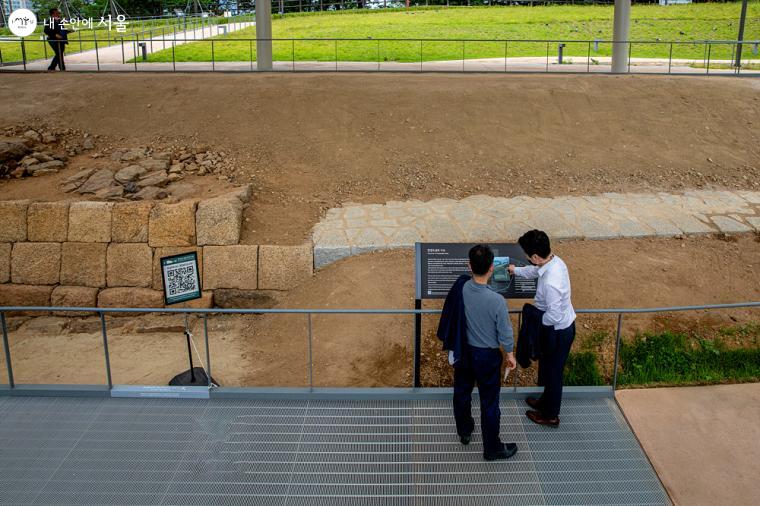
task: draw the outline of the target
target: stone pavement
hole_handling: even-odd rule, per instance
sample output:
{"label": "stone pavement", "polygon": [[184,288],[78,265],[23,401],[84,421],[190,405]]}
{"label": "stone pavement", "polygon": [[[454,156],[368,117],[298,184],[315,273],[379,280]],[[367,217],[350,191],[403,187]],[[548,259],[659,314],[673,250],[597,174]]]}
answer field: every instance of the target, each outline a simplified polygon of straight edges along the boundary
{"label": "stone pavement", "polygon": [[607,193],[595,196],[571,196],[551,198],[536,198],[525,196],[506,198],[477,195],[458,201],[450,199],[437,199],[426,202],[417,200],[363,205],[348,203],[342,207],[330,209],[323,220],[314,227],[313,235],[315,267],[321,267],[345,257],[375,250],[413,247],[415,242],[513,242],[525,231],[535,228],[545,230],[553,239],[603,239],[760,231],[760,192],[740,191],[703,191],[686,191],[682,194],[655,193],[651,194],[629,194]]}

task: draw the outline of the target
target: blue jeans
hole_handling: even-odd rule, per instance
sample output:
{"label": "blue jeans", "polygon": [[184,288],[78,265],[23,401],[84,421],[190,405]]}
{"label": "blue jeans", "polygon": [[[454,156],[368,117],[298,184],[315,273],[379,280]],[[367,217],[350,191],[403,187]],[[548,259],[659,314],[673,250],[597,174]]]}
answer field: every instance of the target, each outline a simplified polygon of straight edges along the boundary
{"label": "blue jeans", "polygon": [[492,454],[500,451],[504,448],[499,436],[500,424],[500,416],[499,397],[501,381],[501,373],[502,355],[499,349],[468,347],[469,360],[467,366],[454,366],[454,389],[453,404],[457,430],[460,436],[471,434],[474,429],[474,421],[471,414],[471,393],[477,382],[481,408],[481,424],[483,439],[484,453]]}

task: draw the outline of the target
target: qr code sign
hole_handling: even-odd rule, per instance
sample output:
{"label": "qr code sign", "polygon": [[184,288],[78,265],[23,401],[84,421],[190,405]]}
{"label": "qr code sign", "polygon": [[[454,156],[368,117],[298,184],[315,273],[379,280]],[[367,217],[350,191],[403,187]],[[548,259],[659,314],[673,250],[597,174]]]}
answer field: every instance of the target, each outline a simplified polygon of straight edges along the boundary
{"label": "qr code sign", "polygon": [[186,263],[180,263],[166,267],[165,274],[167,295],[170,297],[182,296],[182,295],[195,292],[199,290],[196,271],[193,263],[188,262]]}

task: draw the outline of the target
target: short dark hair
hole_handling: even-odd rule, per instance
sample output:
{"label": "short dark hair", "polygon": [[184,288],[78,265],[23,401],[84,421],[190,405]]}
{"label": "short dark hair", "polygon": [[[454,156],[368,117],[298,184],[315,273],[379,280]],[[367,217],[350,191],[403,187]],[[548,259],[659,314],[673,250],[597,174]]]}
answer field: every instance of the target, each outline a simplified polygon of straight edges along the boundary
{"label": "short dark hair", "polygon": [[551,254],[550,240],[547,234],[543,231],[534,229],[527,232],[518,239],[519,244],[528,257],[530,257],[535,254],[544,259],[548,258]]}
{"label": "short dark hair", "polygon": [[491,248],[487,245],[478,244],[469,250],[469,259],[472,271],[474,274],[479,276],[484,275],[488,272],[493,263],[494,258],[494,254]]}
{"label": "short dark hair", "polygon": [[49,11],[49,15],[53,15],[55,12],[59,11],[58,8],[53,7],[55,8],[50,8]]}

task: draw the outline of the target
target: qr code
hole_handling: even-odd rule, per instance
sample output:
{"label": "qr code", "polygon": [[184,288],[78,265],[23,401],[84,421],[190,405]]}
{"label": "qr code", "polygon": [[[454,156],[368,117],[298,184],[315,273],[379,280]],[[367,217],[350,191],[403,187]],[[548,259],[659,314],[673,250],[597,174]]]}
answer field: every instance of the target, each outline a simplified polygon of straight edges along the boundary
{"label": "qr code", "polygon": [[198,290],[196,272],[193,264],[179,264],[166,269],[166,287],[168,296],[176,296],[194,292]]}

